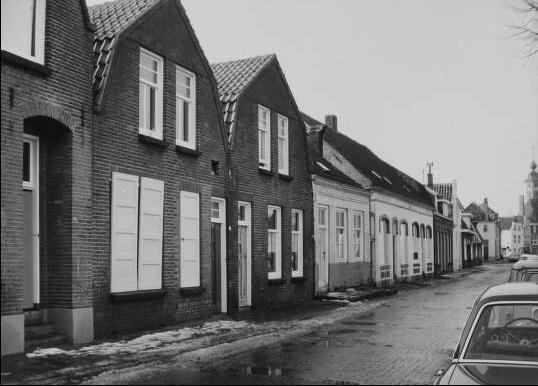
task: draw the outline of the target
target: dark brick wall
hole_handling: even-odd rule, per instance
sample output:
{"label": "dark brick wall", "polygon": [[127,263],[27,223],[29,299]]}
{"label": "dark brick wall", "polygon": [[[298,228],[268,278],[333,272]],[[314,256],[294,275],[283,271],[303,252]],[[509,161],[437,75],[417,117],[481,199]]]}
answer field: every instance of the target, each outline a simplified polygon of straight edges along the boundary
{"label": "dark brick wall", "polygon": [[[61,149],[68,152],[63,164],[56,164],[55,172],[48,169],[53,164],[43,157],[41,163],[41,211],[62,222],[41,221],[41,268],[47,265],[52,246],[49,242],[55,234],[63,234],[54,243],[54,252],[61,251],[62,264],[53,267],[58,284],[53,296],[47,298],[47,288],[52,280],[44,268],[41,277],[41,303],[49,306],[71,308],[91,305],[89,293],[91,274],[91,247],[87,241],[90,231],[91,113],[92,100],[91,85],[92,57],[91,34],[84,22],[80,1],[64,0],[47,1],[45,35],[45,66],[27,65],[16,57],[2,51],[1,76],[1,193],[2,197],[1,244],[1,279],[2,315],[19,314],[22,310],[23,229],[22,182],[22,135],[24,130],[40,136],[42,153],[51,155]],[[49,205],[60,198],[49,199],[46,194],[45,177],[54,173],[62,176],[62,185],[56,186],[63,201],[62,205]],[[52,132],[61,128],[66,130],[61,144],[49,139]],[[82,273],[76,277],[73,272]]]}
{"label": "dark brick wall", "polygon": [[[208,72],[181,15],[172,1],[164,2],[139,21],[135,29],[119,39],[103,100],[102,113],[95,116],[93,172],[94,245],[93,286],[95,336],[99,336],[161,325],[181,320],[203,317],[215,311],[212,301],[212,270],[210,244],[210,196],[226,197],[226,159],[221,129],[221,120],[211,82],[212,74]],[[167,293],[160,299],[112,302],[110,296],[110,241],[111,177],[113,170],[146,177],[165,180],[164,209],[163,267],[162,287]],[[164,106],[163,131],[164,147],[140,141],[138,132],[139,54],[140,45],[164,58]],[[201,282],[204,292],[196,295],[182,295],[179,288],[180,266],[180,251],[179,214],[181,189],[199,193],[201,208],[200,226]],[[177,64],[195,73],[197,84],[197,145],[200,155],[194,156],[178,152],[175,145],[175,68]],[[220,161],[221,175],[212,175],[211,161]]]}
{"label": "dark brick wall", "polygon": [[[313,201],[311,180],[307,167],[306,141],[304,131],[297,111],[281,77],[275,61],[263,70],[241,98],[238,104],[237,119],[233,141],[232,162],[236,171],[237,200],[250,202],[252,206],[252,307],[258,307],[266,305],[273,306],[312,299],[314,291],[314,263],[313,216]],[[284,284],[270,284],[268,280],[267,257],[267,205],[274,205],[282,207],[282,277]],[[307,281],[297,283],[292,281],[291,268],[291,209],[299,209],[303,211],[304,234],[303,239],[303,274]],[[271,110],[271,168],[274,175],[270,176],[260,173],[258,168],[258,103]],[[286,116],[289,120],[289,175],[294,178],[290,181],[279,177],[278,169],[277,113]]]}

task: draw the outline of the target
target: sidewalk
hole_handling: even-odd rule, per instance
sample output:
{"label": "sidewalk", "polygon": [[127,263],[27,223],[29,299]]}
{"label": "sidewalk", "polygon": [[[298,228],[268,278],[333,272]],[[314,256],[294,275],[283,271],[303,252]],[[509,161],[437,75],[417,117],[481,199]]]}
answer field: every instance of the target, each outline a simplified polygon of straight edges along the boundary
{"label": "sidewalk", "polygon": [[[351,302],[347,300],[319,300],[286,308],[252,311],[231,316],[219,315],[208,321],[193,322],[143,334],[126,336],[119,339],[110,339],[79,347],[67,346],[39,349],[27,354],[2,359],[1,372],[1,384],[73,384],[93,382],[106,384],[108,379],[116,380],[119,374],[124,373],[132,375],[133,371],[142,371],[174,361],[181,355],[181,362],[196,361],[202,357],[206,359],[212,356],[219,357],[278,342],[289,337],[308,333],[322,326],[353,316],[370,311],[384,303],[384,297],[369,301],[365,299]],[[448,279],[430,279],[423,285],[434,286],[446,283]],[[481,271],[487,268],[452,274],[449,280],[453,280],[471,273]],[[402,291],[411,291],[418,287],[401,287]]]}

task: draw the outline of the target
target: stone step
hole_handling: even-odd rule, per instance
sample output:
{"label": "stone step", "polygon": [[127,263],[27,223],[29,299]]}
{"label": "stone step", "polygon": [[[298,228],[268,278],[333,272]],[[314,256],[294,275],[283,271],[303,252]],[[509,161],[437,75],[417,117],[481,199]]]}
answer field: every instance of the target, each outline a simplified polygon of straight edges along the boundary
{"label": "stone step", "polygon": [[37,324],[34,324],[25,326],[25,335],[26,339],[30,339],[39,338],[39,337],[52,334],[54,332],[53,325],[50,323],[41,323]]}
{"label": "stone step", "polygon": [[36,338],[31,339],[29,338],[25,339],[25,352],[31,352],[39,348],[43,348],[52,347],[60,345],[67,343],[67,339],[64,335],[52,332],[52,333],[40,336]]}

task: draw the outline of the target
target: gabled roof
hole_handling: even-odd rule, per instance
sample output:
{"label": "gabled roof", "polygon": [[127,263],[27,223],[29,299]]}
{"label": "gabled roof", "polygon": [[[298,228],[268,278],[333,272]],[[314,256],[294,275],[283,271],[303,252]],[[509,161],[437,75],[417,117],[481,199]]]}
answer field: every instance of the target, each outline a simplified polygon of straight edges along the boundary
{"label": "gabled roof", "polygon": [[324,124],[320,122],[303,112],[301,112],[301,115],[308,131],[319,129],[323,128]]}
{"label": "gabled roof", "polygon": [[433,190],[437,192],[438,196],[439,199],[448,200],[446,201],[452,202],[453,187],[452,183],[442,183],[438,184],[434,184],[433,186]]}
{"label": "gabled roof", "polygon": [[433,206],[432,197],[423,185],[411,177],[379,158],[369,149],[365,146],[355,141],[343,134],[325,125],[323,132],[323,139],[335,148],[339,152],[356,168],[365,176],[370,179],[374,186],[396,194],[403,197],[425,204],[429,206]]}
{"label": "gabled roof", "polygon": [[471,213],[473,217],[473,221],[483,221],[490,222],[498,220],[498,213],[492,210],[489,205],[484,202],[479,205],[474,202],[470,203],[464,211]]}
{"label": "gabled roof", "polygon": [[315,160],[312,160],[312,173],[317,176],[342,184],[354,187],[363,189],[362,185],[356,182],[337,169],[329,162],[323,159],[319,159]]}
{"label": "gabled roof", "polygon": [[130,26],[160,0],[117,0],[89,7],[89,12],[90,18],[96,29],[93,48],[94,54],[94,64],[93,83],[94,95],[96,99],[97,105],[99,105],[102,97],[102,93],[108,74],[114,51],[119,34]]}
{"label": "gabled roof", "polygon": [[236,119],[237,101],[242,92],[247,88],[261,71],[270,63],[276,59],[276,55],[270,54],[226,62],[211,64],[211,68],[216,79],[223,112],[223,117],[226,129],[228,140],[231,141],[234,127],[234,123]]}

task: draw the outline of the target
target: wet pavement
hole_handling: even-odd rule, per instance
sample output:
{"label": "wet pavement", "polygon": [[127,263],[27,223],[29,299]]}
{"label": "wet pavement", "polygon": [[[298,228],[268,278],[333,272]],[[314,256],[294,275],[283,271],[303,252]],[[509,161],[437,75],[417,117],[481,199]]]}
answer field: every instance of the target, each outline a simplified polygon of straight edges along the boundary
{"label": "wet pavement", "polygon": [[270,345],[220,359],[198,360],[194,363],[177,361],[146,372],[142,371],[135,378],[107,379],[111,381],[141,384],[304,384],[432,384],[439,369],[447,366],[464,323],[477,296],[488,286],[506,281],[510,266],[506,264],[488,266],[485,271],[445,282],[437,286],[402,291],[367,313],[353,315],[302,336],[298,336]]}

